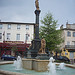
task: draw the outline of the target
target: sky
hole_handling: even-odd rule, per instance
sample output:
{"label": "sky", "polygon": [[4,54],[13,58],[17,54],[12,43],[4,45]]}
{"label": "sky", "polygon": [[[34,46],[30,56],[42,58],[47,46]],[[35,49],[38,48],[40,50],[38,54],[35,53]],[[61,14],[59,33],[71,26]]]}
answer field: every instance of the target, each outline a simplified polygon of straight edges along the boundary
{"label": "sky", "polygon": [[[35,23],[35,15],[34,11],[36,10],[35,4],[35,0],[0,0],[0,20],[3,22],[16,22],[31,23]],[[54,19],[57,20],[58,20],[58,24],[59,24],[58,28],[63,24],[65,28],[65,26],[67,21],[69,21],[67,22],[71,24],[75,23],[75,0],[39,0],[39,5],[41,12],[39,17],[41,21],[41,18],[42,20],[44,16],[49,12],[52,14]],[[42,25],[40,21],[40,25],[39,23],[40,27]]]}

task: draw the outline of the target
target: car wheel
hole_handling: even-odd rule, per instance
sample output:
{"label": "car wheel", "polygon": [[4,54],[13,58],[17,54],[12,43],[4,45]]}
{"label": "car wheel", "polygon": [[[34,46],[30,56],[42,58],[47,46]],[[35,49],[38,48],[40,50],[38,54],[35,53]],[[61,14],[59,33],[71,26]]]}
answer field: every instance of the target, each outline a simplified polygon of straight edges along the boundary
{"label": "car wheel", "polygon": [[13,61],[15,60],[14,58]]}
{"label": "car wheel", "polygon": [[4,60],[4,58],[1,59]]}

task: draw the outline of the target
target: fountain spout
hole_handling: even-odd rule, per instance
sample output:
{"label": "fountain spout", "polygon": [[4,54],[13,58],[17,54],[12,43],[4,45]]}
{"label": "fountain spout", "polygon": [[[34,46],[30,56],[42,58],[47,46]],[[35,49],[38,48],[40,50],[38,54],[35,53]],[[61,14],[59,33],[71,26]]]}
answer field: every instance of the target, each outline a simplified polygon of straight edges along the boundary
{"label": "fountain spout", "polygon": [[20,55],[19,57],[18,55],[17,60],[14,61],[14,65],[16,70],[22,70],[22,61]]}
{"label": "fountain spout", "polygon": [[49,60],[48,68],[49,74],[50,75],[51,74],[52,75],[56,75],[56,68],[55,63],[53,63],[54,60],[52,56]]}

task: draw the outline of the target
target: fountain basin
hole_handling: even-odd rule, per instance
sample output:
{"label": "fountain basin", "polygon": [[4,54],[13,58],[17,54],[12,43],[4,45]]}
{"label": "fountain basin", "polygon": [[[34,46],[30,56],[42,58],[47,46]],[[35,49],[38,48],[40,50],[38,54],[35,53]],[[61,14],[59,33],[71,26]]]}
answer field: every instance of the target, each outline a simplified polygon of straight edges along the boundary
{"label": "fountain basin", "polygon": [[[24,69],[20,71],[15,70],[13,66],[13,64],[7,64],[5,65],[0,65],[0,71],[4,70],[3,73],[5,70],[6,75],[52,75],[47,73],[50,73],[48,71],[42,72],[37,72],[33,70],[30,70]],[[66,67],[66,69],[64,70],[56,70],[57,75],[63,75],[64,72],[64,75],[75,75],[75,69]],[[10,73],[7,73],[7,71],[10,71]],[[16,73],[15,74],[15,72],[16,72]],[[2,74],[2,73],[1,72],[1,74]],[[56,75],[56,74],[55,73],[55,75]]]}
{"label": "fountain basin", "polygon": [[[25,68],[21,70],[19,69],[19,70],[17,70],[15,69],[14,64],[13,64],[14,62],[13,61],[0,62],[0,72],[1,74],[6,74],[6,75],[30,75],[30,74],[33,75],[34,74],[35,75],[35,74],[38,75],[39,74],[39,75],[55,75],[55,74],[50,74],[50,72],[48,72],[48,65],[50,63],[50,60],[37,60],[37,59],[22,59],[23,67]],[[71,74],[75,74],[75,69],[72,69],[72,68],[75,68],[75,65],[71,65],[71,64],[65,64],[65,66],[72,67],[72,68],[68,68],[66,70],[62,70],[65,71],[66,73],[65,75],[71,75]],[[62,75],[63,74],[62,71],[59,71],[57,70],[58,75]],[[59,65],[60,63],[54,63],[54,64]],[[39,72],[37,72],[38,70]],[[24,74],[21,74],[24,73]],[[72,71],[70,72],[70,71]],[[20,72],[18,73],[18,72]],[[5,64],[5,65],[4,64]],[[28,69],[28,70],[27,69]],[[4,70],[4,71],[3,71]],[[9,71],[9,72],[8,72]],[[68,73],[69,72],[69,73]],[[49,74],[48,74],[49,73]],[[61,74],[60,74],[61,73]]]}
{"label": "fountain basin", "polygon": [[30,74],[26,74],[13,72],[8,71],[0,70],[0,74],[5,75],[28,75]]}
{"label": "fountain basin", "polygon": [[[43,60],[31,59],[23,59],[25,58],[22,59],[23,65],[24,70],[25,69],[38,71],[39,72],[43,72],[47,71],[48,67],[47,66],[49,62],[49,60]],[[73,68],[75,68],[75,65],[67,64],[65,64],[65,66]],[[59,65],[61,63],[56,63],[54,64]]]}

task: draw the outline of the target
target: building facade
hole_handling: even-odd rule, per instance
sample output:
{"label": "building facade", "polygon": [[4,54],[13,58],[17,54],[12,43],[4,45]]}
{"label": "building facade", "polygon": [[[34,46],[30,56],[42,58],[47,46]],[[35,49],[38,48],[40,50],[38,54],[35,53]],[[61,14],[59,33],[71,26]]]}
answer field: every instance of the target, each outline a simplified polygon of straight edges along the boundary
{"label": "building facade", "polygon": [[[3,48],[5,46],[7,47],[7,44],[8,46],[11,45],[12,48],[12,45],[16,45],[18,47],[19,44],[19,47],[21,46],[25,47],[25,45],[28,45],[31,44],[31,41],[34,38],[34,25],[35,25],[34,23],[19,23],[19,22],[0,22],[0,50],[2,50],[1,52],[5,49]],[[1,55],[5,52],[1,53]],[[8,45],[8,44],[10,44]],[[20,48],[19,48],[20,49]],[[24,48],[25,49],[25,48]],[[22,50],[21,50],[22,51]]]}
{"label": "building facade", "polygon": [[62,54],[62,55],[68,57],[71,61],[71,59],[75,60],[75,24],[70,24],[66,23],[66,28],[63,28],[63,25],[59,28],[63,30],[62,35],[62,36],[64,39],[64,43],[61,44]]}

